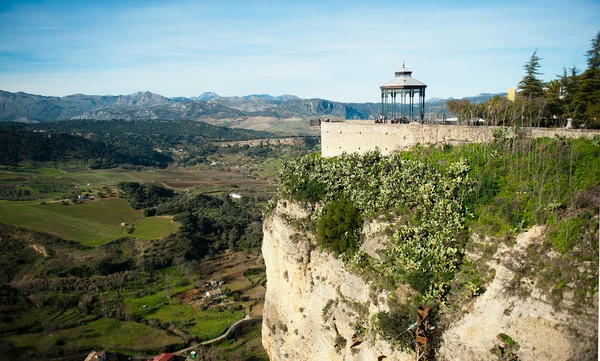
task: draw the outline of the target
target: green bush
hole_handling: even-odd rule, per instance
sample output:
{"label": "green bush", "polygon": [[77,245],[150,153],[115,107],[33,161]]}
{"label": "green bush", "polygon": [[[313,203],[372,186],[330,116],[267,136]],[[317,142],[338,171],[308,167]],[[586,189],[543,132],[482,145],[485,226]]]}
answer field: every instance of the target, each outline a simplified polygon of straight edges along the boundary
{"label": "green bush", "polygon": [[362,219],[359,210],[349,201],[345,199],[341,199],[327,203],[324,208],[324,213],[317,223],[317,241],[321,247],[337,254],[346,252],[350,254],[355,252],[358,248],[358,240],[360,232],[362,228]]}
{"label": "green bush", "polygon": [[433,280],[433,275],[428,272],[411,272],[405,276],[406,282],[415,290],[421,293],[425,293],[428,291],[431,284]]}
{"label": "green bush", "polygon": [[301,201],[308,202],[316,202],[322,199],[326,192],[326,188],[324,183],[316,180],[305,180],[299,177],[294,177],[292,181],[297,188],[296,194],[296,198]]}
{"label": "green bush", "polygon": [[583,223],[577,216],[558,221],[553,230],[548,233],[553,246],[562,253],[569,251],[575,244],[583,229]]}
{"label": "green bush", "polygon": [[493,179],[488,175],[484,174],[481,179],[478,185],[477,194],[479,195],[481,203],[486,204],[490,202],[499,192],[499,187],[497,181]]}

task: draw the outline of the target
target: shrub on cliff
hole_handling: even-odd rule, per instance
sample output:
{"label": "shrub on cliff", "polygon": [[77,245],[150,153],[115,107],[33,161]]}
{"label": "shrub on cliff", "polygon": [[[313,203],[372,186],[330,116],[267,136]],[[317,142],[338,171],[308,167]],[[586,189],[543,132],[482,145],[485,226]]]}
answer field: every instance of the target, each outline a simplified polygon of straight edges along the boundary
{"label": "shrub on cliff", "polygon": [[317,222],[317,239],[322,248],[330,250],[337,254],[358,249],[357,240],[361,230],[360,214],[365,215],[374,214],[392,209],[406,210],[407,214],[402,214],[403,224],[393,230],[390,235],[393,245],[388,249],[382,269],[395,280],[409,283],[416,290],[434,298],[444,293],[446,288],[444,284],[460,263],[464,246],[462,235],[466,220],[466,210],[465,203],[467,195],[472,188],[472,181],[468,175],[469,167],[465,161],[459,159],[449,164],[441,171],[431,164],[423,160],[403,159],[403,154],[396,154],[386,157],[377,152],[368,152],[364,154],[345,154],[337,158],[325,159],[313,155],[284,163],[279,173],[280,195],[299,200],[308,190],[310,184],[320,184],[319,193],[323,194],[318,200],[326,204]]}
{"label": "shrub on cliff", "polygon": [[355,252],[358,248],[358,240],[362,226],[362,221],[359,210],[350,202],[345,199],[331,201],[324,206],[324,213],[317,223],[317,241],[321,247],[337,254],[346,252],[351,253]]}

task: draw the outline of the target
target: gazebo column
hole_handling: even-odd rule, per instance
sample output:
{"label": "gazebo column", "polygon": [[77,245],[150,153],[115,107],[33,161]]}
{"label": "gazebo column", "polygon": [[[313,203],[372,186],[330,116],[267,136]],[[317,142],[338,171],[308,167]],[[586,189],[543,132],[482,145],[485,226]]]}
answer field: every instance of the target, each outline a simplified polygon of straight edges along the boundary
{"label": "gazebo column", "polygon": [[392,92],[392,101],[393,103],[392,114],[391,118],[394,119],[396,116],[397,106],[396,97],[397,95],[396,90],[395,88]]}
{"label": "gazebo column", "polygon": [[421,111],[423,115],[424,118],[425,114],[425,90],[424,88],[421,90],[422,94],[422,109]]}
{"label": "gazebo column", "polygon": [[386,116],[387,116],[387,101],[388,91],[386,88],[385,93],[385,100],[384,104],[385,104],[383,108],[383,115]]}
{"label": "gazebo column", "polygon": [[406,116],[407,114],[407,90],[405,89],[403,89],[404,96],[403,109],[403,116]]}
{"label": "gazebo column", "polygon": [[414,118],[414,91],[412,88],[410,91],[410,112],[411,122]]}
{"label": "gazebo column", "polygon": [[384,113],[385,117],[385,119],[384,121],[385,123],[389,115],[391,103],[391,95],[389,90],[387,90],[386,93],[386,112]]}

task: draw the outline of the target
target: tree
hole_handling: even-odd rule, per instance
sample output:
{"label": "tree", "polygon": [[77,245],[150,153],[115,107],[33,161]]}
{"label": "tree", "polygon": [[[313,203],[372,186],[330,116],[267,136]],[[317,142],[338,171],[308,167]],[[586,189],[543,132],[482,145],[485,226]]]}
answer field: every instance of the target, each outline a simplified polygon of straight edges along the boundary
{"label": "tree", "polygon": [[588,69],[600,70],[600,30],[592,41],[592,47],[587,53],[587,59]]}
{"label": "tree", "polygon": [[458,117],[460,116],[459,115],[466,106],[470,103],[469,100],[463,99],[453,99],[446,102],[446,108],[449,112],[454,114]]}
{"label": "tree", "polygon": [[521,91],[520,94],[525,97],[530,98],[541,97],[543,94],[543,83],[537,76],[543,74],[538,71],[540,67],[540,62],[541,58],[537,54],[537,48],[532,55],[530,59],[523,67],[526,73],[522,80],[519,82],[518,87]]}
{"label": "tree", "polygon": [[581,108],[584,123],[586,127],[596,128],[600,127],[600,31],[592,41],[592,47],[587,53],[587,59],[588,67],[583,74],[581,74],[579,83],[577,87],[577,92],[574,98],[575,103]]}
{"label": "tree", "polygon": [[501,97],[497,95],[487,101],[484,106],[485,108],[485,113],[483,118],[488,122],[488,124],[494,125],[498,125],[499,123],[500,116],[510,104],[510,103],[506,97]]}
{"label": "tree", "polygon": [[358,237],[362,228],[362,221],[359,210],[355,207],[353,203],[343,198],[341,199],[332,201],[326,204],[323,209],[324,213],[317,223],[317,241],[322,248],[329,250],[337,254],[347,252],[351,254],[358,249]]}
{"label": "tree", "polygon": [[574,64],[573,67],[567,70],[564,66],[562,75],[557,75],[560,79],[560,85],[561,89],[560,96],[564,103],[563,110],[563,117],[573,119],[578,115],[580,106],[575,100],[576,93],[579,86],[579,75],[580,71]]}
{"label": "tree", "polygon": [[560,79],[554,79],[547,83],[546,84],[544,98],[547,102],[548,113],[559,122],[560,122],[561,115],[564,114],[564,101],[562,96],[563,88]]}

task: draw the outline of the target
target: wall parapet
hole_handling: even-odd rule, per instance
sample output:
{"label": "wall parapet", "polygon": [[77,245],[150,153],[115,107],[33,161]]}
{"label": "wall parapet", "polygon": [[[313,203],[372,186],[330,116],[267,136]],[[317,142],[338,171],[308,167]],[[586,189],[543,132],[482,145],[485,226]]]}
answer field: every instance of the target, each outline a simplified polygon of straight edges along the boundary
{"label": "wall parapet", "polygon": [[[480,143],[492,141],[494,130],[502,127],[488,126],[436,125],[415,123],[407,124],[375,124],[371,121],[347,121],[336,123],[330,123],[322,122],[321,127],[322,157],[334,157],[346,153],[363,153],[377,149],[384,155],[388,155],[395,151],[407,149],[417,144],[448,144],[457,145],[467,143]],[[600,130],[553,128],[520,128],[522,134],[529,137],[540,138],[559,136],[569,138],[591,137],[600,134]]]}

